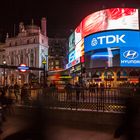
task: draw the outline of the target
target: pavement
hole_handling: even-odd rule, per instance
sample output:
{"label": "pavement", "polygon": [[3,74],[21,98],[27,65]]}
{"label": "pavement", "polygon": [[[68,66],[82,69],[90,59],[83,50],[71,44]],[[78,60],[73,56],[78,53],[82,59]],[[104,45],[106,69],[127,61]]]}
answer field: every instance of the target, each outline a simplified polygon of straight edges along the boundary
{"label": "pavement", "polygon": [[[19,111],[15,110],[16,111],[9,115],[8,114],[6,120],[3,124],[3,132],[0,137],[0,140],[114,140],[113,136],[115,129],[115,127],[111,126],[89,126],[82,124],[77,124],[74,122],[66,122],[48,121],[44,121],[44,119],[41,115],[40,112],[36,112],[40,114],[38,116],[36,119],[36,114],[25,114],[25,116],[22,112],[20,113]],[[121,138],[117,140],[122,140],[123,138],[122,136]],[[39,121],[38,119],[39,117]],[[43,134],[43,138],[42,136]]]}

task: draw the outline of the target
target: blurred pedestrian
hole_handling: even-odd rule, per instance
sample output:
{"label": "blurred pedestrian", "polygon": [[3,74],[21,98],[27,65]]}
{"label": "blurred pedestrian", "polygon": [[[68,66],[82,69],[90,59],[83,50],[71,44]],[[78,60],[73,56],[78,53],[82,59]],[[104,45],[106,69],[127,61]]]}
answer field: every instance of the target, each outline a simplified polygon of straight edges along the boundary
{"label": "blurred pedestrian", "polygon": [[114,134],[114,138],[118,138],[124,135],[126,140],[139,140],[140,136],[140,95],[136,94],[133,96],[129,96],[126,100],[126,110],[122,120],[123,120],[119,127],[116,130]]}
{"label": "blurred pedestrian", "polygon": [[14,85],[14,93],[16,100],[17,103],[18,101],[19,91],[20,89],[19,84],[18,86],[17,81]]}
{"label": "blurred pedestrian", "polygon": [[79,101],[80,93],[80,86],[76,81],[75,85],[76,95],[76,100]]}

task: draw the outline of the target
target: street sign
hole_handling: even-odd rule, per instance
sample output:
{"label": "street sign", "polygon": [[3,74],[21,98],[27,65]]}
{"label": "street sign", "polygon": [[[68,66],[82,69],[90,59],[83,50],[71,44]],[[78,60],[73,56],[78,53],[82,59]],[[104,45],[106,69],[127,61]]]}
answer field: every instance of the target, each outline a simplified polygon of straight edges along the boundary
{"label": "street sign", "polygon": [[22,72],[26,72],[26,70],[30,69],[28,68],[30,67],[26,66],[26,64],[19,64],[21,65],[17,68]]}
{"label": "street sign", "polygon": [[42,64],[46,64],[47,63],[45,59],[42,61]]}

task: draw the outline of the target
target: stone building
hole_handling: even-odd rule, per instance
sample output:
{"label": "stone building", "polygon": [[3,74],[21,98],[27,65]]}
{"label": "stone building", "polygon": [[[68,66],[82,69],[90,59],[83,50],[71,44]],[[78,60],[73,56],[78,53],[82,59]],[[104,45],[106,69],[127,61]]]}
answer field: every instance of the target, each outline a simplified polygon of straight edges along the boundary
{"label": "stone building", "polygon": [[[19,25],[19,32],[17,36],[13,37],[8,37],[8,33],[6,39],[6,40],[4,44],[0,44],[0,50],[1,48],[0,57],[0,63],[2,66],[4,60],[6,61],[6,65],[14,66],[18,66],[21,64],[25,64],[30,67],[35,67],[39,68],[43,67],[42,61],[45,59],[48,63],[48,47],[49,49],[48,42],[48,38],[46,34],[46,18],[42,18],[41,23],[41,29],[32,22],[32,24],[27,26],[24,26],[24,24],[22,21]],[[4,84],[3,81],[3,75],[6,77],[6,84],[13,84],[16,82],[18,82],[20,84],[26,83],[33,82],[32,79],[31,75],[34,75],[34,80],[37,80],[39,83],[42,71],[35,71],[31,70],[24,73],[19,71],[18,69],[13,70],[11,69],[6,69],[5,74],[3,74],[3,71],[1,68],[0,77],[0,83],[1,85]],[[46,67],[47,68],[48,67],[47,62]]]}

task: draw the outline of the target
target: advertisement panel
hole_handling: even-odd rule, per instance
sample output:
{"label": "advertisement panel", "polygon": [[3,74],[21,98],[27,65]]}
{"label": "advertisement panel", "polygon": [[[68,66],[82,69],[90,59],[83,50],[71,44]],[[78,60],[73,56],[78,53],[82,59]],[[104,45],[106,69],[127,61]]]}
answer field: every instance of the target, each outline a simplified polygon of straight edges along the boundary
{"label": "advertisement panel", "polygon": [[84,55],[84,40],[81,40],[75,47],[75,59],[76,59]]}
{"label": "advertisement panel", "polygon": [[73,50],[69,55],[68,59],[69,57],[69,63],[70,63],[75,60],[75,50]]}
{"label": "advertisement panel", "polygon": [[81,31],[82,27],[82,24],[80,24],[75,30],[75,45],[79,43],[82,39],[82,29]]}
{"label": "advertisement panel", "polygon": [[138,30],[139,28],[138,11],[138,9],[132,8],[112,8],[110,9],[102,10],[91,14],[87,16],[87,17],[82,20],[81,25],[82,23],[82,28],[81,30],[82,34],[82,38],[90,34],[97,32],[109,30],[120,29],[133,29]]}
{"label": "advertisement panel", "polygon": [[67,69],[80,63],[80,58],[78,58],[73,61],[67,64],[66,65],[66,69]]}
{"label": "advertisement panel", "polygon": [[139,31],[131,30],[114,30],[116,31],[100,32],[102,33],[93,34],[89,36],[85,37],[84,41],[85,57],[85,61],[90,62],[86,64],[86,66],[91,68],[96,67],[107,67],[120,66],[139,67],[140,65],[140,48],[140,33]]}
{"label": "advertisement panel", "polygon": [[126,48],[121,48],[121,55],[120,53],[121,58],[120,65],[123,66],[127,67],[131,66],[136,67],[140,67],[140,48],[136,47],[128,47],[130,48],[124,47]]}
{"label": "advertisement panel", "polygon": [[73,51],[75,46],[75,33],[74,32],[70,35],[69,40],[69,52]]}
{"label": "advertisement panel", "polygon": [[[139,30],[139,28],[138,9],[134,8],[111,8],[109,9],[101,10],[93,13],[84,18],[71,35],[69,39],[69,63],[73,62],[76,59],[84,55],[85,53],[85,62],[89,60],[92,62],[87,65],[90,67],[98,67],[99,64],[104,67],[109,66],[107,67],[118,66],[138,66],[138,62],[137,64],[131,63],[128,64],[127,61],[120,61],[122,60],[126,60],[122,54],[123,52],[131,50],[128,48],[139,48],[140,46],[140,37],[139,32],[135,30]],[[138,49],[134,50],[135,51]]]}
{"label": "advertisement panel", "polygon": [[116,30],[114,31],[102,32],[95,34],[93,34],[84,38],[84,49],[85,53],[91,50],[102,48],[112,47],[116,46],[123,47],[129,47],[131,46],[140,47],[140,33],[139,31],[127,30]]}

